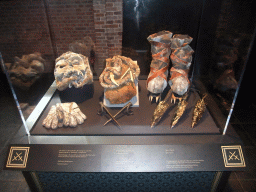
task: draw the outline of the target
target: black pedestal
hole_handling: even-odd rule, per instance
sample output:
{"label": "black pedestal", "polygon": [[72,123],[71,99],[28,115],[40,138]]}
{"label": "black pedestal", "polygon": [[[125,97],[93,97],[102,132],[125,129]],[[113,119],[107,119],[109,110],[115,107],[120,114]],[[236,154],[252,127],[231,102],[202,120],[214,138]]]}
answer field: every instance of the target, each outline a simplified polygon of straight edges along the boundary
{"label": "black pedestal", "polygon": [[81,103],[93,97],[94,91],[94,85],[92,84],[88,84],[90,85],[85,85],[81,88],[76,88],[74,87],[68,88],[62,91],[59,91],[59,95],[62,103],[67,102],[72,102]]}

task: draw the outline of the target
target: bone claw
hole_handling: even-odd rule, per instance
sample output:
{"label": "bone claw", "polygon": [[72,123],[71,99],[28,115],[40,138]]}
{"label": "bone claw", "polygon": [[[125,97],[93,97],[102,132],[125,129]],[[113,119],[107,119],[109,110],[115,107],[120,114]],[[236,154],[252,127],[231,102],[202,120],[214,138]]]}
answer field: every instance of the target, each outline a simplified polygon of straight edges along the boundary
{"label": "bone claw", "polygon": [[150,94],[149,99],[149,101],[152,102],[153,95],[152,97]]}
{"label": "bone claw", "polygon": [[177,97],[173,94],[172,93],[171,99],[171,103],[174,103],[175,104],[178,99],[178,101],[179,103],[182,99],[182,97]]}
{"label": "bone claw", "polygon": [[160,100],[161,102],[161,94],[157,96],[155,95],[150,94],[149,96],[149,100],[151,103],[154,99],[154,97],[157,104]]}
{"label": "bone claw", "polygon": [[131,81],[134,82],[134,80],[133,75],[131,69],[130,71]]}
{"label": "bone claw", "polygon": [[130,70],[130,68],[128,68],[125,73],[124,73],[120,79],[124,79],[123,78]]}
{"label": "bone claw", "polygon": [[157,102],[161,100],[160,95],[155,97],[156,99],[156,103],[159,103]]}
{"label": "bone claw", "polygon": [[114,74],[112,73],[110,73],[110,79],[115,85],[119,86],[119,84],[115,81],[114,76]]}

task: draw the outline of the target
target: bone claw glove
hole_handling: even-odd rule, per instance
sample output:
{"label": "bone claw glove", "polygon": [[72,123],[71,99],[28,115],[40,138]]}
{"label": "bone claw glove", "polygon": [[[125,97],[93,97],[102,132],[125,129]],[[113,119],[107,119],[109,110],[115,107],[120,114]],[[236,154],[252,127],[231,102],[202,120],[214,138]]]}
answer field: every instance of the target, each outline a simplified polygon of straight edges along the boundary
{"label": "bone claw glove", "polygon": [[50,110],[46,118],[44,119],[42,124],[47,128],[49,128],[56,129],[58,126],[58,119],[56,111],[56,107],[54,106],[53,105],[50,109]]}
{"label": "bone claw glove", "polygon": [[68,126],[75,127],[78,125],[76,124],[82,124],[86,118],[86,117],[80,110],[78,106],[75,102],[70,102],[72,103],[67,103],[57,104],[57,109],[63,113],[63,122],[64,126]]}
{"label": "bone claw glove", "polygon": [[[63,127],[63,122],[64,116],[62,112],[58,110],[56,110],[58,121],[58,127]],[[58,105],[58,104],[57,103],[57,105]]]}
{"label": "bone claw glove", "polygon": [[76,103],[73,103],[72,107],[72,111],[71,114],[73,114],[76,119],[78,124],[82,124],[87,117],[83,114]]}
{"label": "bone claw glove", "polygon": [[56,104],[56,106],[57,110],[61,113],[63,118],[62,117],[63,123],[64,126],[69,126],[69,121],[70,123],[69,119],[69,115],[68,112],[64,110],[62,105],[63,104],[60,103]]}
{"label": "bone claw glove", "polygon": [[[81,111],[78,106],[75,102],[70,102],[72,103],[59,103],[55,105],[57,106],[52,106],[50,111],[48,115],[43,122],[43,126],[47,127],[45,128],[50,128],[55,129],[58,127],[68,126],[71,127],[76,127],[78,123],[79,124],[82,124],[86,118],[86,117]],[[53,114],[55,118],[54,121],[55,122],[54,124],[52,123],[53,121],[51,117],[53,116]],[[49,119],[48,117],[49,115]]]}

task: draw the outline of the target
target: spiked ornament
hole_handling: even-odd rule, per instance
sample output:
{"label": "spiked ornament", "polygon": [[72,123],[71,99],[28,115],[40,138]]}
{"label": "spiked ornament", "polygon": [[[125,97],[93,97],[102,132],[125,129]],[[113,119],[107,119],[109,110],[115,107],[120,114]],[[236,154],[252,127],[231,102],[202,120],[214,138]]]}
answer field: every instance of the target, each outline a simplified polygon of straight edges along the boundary
{"label": "spiked ornament", "polygon": [[192,121],[191,127],[194,128],[194,126],[198,123],[206,109],[206,105],[205,101],[204,101],[207,95],[206,93],[202,98],[203,99],[199,99],[196,104],[193,112]]}
{"label": "spiked ornament", "polygon": [[160,101],[155,110],[153,116],[151,120],[151,128],[152,128],[160,121],[162,117],[170,106],[171,102],[169,101],[171,97],[172,93],[172,90],[170,89],[165,98],[163,101]]}
{"label": "spiked ornament", "polygon": [[188,103],[186,100],[188,96],[188,93],[186,93],[179,102],[173,117],[171,123],[171,128],[173,128],[177,123],[179,119],[180,119],[184,112]]}

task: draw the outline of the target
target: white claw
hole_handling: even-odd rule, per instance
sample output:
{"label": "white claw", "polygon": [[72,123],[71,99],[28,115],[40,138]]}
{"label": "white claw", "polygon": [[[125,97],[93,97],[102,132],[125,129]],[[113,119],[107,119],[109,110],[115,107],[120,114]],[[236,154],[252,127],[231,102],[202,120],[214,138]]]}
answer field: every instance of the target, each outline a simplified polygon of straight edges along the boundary
{"label": "white claw", "polygon": [[134,80],[133,75],[131,69],[130,71],[131,81],[134,82]]}
{"label": "white claw", "polygon": [[160,98],[160,96],[156,96],[156,102],[157,104]]}
{"label": "white claw", "polygon": [[150,94],[149,99],[149,101],[152,102],[152,96]]}
{"label": "white claw", "polygon": [[115,85],[119,86],[119,84],[115,81],[114,76],[114,74],[112,73],[110,73],[110,79]]}

